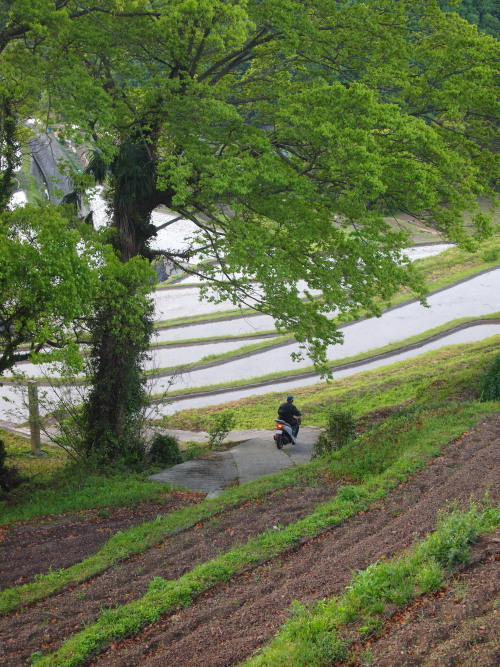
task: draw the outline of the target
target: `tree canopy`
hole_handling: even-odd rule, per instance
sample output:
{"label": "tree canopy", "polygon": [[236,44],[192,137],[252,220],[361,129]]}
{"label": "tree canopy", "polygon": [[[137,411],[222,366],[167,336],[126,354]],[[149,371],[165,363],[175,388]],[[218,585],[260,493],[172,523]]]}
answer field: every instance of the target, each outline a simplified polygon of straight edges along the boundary
{"label": "tree canopy", "polygon": [[[74,344],[76,331],[83,318],[90,313],[91,300],[97,291],[99,276],[98,267],[103,258],[103,249],[85,239],[77,229],[70,229],[69,219],[49,206],[28,206],[0,213],[0,375],[20,361],[25,360],[36,354],[45,359],[56,358],[78,363],[79,358],[78,349]],[[55,351],[51,356],[47,349],[49,345]]]}
{"label": "tree canopy", "polygon": [[[455,13],[444,13],[435,1],[269,0],[101,0],[98,9],[77,1],[28,3],[16,0],[7,3],[13,18],[3,28],[10,40],[2,53],[5,64],[16,62],[49,98],[51,112],[77,128],[75,138],[93,148],[88,173],[108,184],[110,205],[123,259],[139,254],[152,257],[150,243],[157,231],[151,223],[151,211],[161,204],[197,225],[189,254],[218,261],[198,271],[212,284],[218,298],[252,305],[274,317],[278,327],[292,330],[316,363],[324,358],[325,346],[340,339],[330,317],[333,312],[378,314],[380,305],[403,286],[421,294],[424,287],[410,265],[400,262],[406,235],[390,227],[383,217],[395,211],[412,213],[452,240],[472,245],[462,226],[462,211],[474,208],[478,196],[492,197],[499,162],[491,147],[497,130],[498,104],[494,93],[499,50],[498,40],[480,33]],[[479,213],[474,220],[479,237],[488,234],[487,219]],[[14,25],[23,26],[23,40],[14,36]],[[76,187],[84,188],[89,181],[75,175]]]}
{"label": "tree canopy", "polygon": [[469,22],[475,24],[482,30],[494,36],[498,39],[500,36],[500,4],[495,0],[462,0],[459,2],[452,3],[442,0],[440,4],[443,9],[454,11]]}

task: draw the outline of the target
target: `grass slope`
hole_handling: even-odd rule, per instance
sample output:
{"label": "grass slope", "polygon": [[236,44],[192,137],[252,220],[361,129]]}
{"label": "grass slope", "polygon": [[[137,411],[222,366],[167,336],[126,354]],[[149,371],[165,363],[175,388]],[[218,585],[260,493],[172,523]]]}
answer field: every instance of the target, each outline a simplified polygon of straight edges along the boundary
{"label": "grass slope", "polygon": [[[356,417],[361,418],[369,412],[415,401],[430,402],[442,400],[444,396],[460,397],[465,394],[472,398],[477,395],[477,385],[480,375],[499,353],[500,336],[494,336],[478,343],[449,346],[404,361],[329,382],[294,389],[295,401],[304,415],[304,424],[323,427],[326,423],[326,412],[332,407],[352,409]],[[195,409],[180,411],[161,420],[163,426],[193,430],[208,430],[212,416],[230,408],[234,409],[237,429],[256,428],[271,428],[277,407],[283,400],[283,392],[274,392],[268,394],[241,399],[237,401]]]}
{"label": "grass slope", "polygon": [[[297,394],[311,422],[323,425],[330,407],[351,407],[361,421],[385,410],[392,413],[385,421],[367,430],[354,442],[325,458],[229,490],[216,499],[183,509],[115,535],[95,554],[69,568],[40,575],[30,584],[12,587],[0,593],[0,609],[3,613],[56,592],[69,583],[78,584],[122,559],[144,551],[165,538],[248,500],[262,496],[284,487],[318,483],[326,476],[343,484],[331,500],[311,509],[306,517],[278,530],[267,531],[243,544],[236,545],[173,581],[155,578],[142,598],[102,613],[83,630],[68,638],[57,652],[36,656],[37,665],[80,665],[115,639],[136,634],[145,624],[153,622],[170,610],[193,603],[201,593],[231,578],[234,574],[285,552],[304,539],[310,538],[365,510],[385,496],[439,453],[447,442],[470,429],[483,417],[500,409],[499,402],[481,403],[477,401],[480,378],[497,354],[499,336],[477,344],[451,347],[377,371],[360,374],[329,385],[309,387]],[[442,564],[423,560],[417,546],[418,560],[413,553],[402,558],[402,583],[395,585],[395,593],[387,593],[390,603],[403,604],[409,597],[399,593],[418,590],[425,578],[435,586],[442,578]],[[240,402],[236,415],[240,428],[250,419],[253,425],[268,424],[268,413],[277,403],[266,396]],[[307,646],[301,640],[296,642],[297,660],[291,664],[325,664],[308,662],[309,651],[318,651],[308,632]],[[368,598],[361,600],[368,608],[361,607],[358,594],[349,621],[373,613],[375,627],[378,613]],[[346,609],[347,601],[335,601],[325,606],[325,619],[308,625],[330,628],[335,609]],[[468,515],[477,532],[498,519],[491,508],[487,514]],[[346,650],[342,638],[332,634],[329,650]],[[57,472],[46,472],[47,487],[58,480],[64,496],[62,481]],[[101,480],[89,479],[89,488],[95,487],[97,497],[104,484],[104,475]],[[218,407],[199,412],[198,424],[204,422]],[[81,507],[85,506],[90,495],[88,489],[79,498]],[[125,505],[132,501],[125,486],[122,499]],[[448,533],[460,541],[460,530],[451,528]],[[269,661],[255,664],[288,664],[273,658]],[[287,646],[291,630],[284,628],[283,635]],[[19,502],[29,508],[25,496],[19,496]],[[301,610],[302,617],[318,611]],[[180,415],[178,419],[185,423],[188,415]],[[454,525],[463,525],[457,518]]]}

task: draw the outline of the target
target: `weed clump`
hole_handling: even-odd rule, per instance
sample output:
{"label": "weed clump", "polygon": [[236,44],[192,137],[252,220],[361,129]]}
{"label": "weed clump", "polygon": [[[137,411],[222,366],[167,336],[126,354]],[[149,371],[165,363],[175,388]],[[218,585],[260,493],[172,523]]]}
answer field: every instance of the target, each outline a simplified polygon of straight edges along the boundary
{"label": "weed clump", "polygon": [[328,455],[331,452],[336,451],[356,438],[356,422],[351,410],[331,409],[327,414],[327,425],[325,431],[321,433],[316,444],[314,446],[312,456],[314,458],[320,456]]}
{"label": "weed clump", "polygon": [[236,420],[233,411],[225,411],[212,416],[212,423],[209,429],[209,447],[212,449],[220,446],[230,431],[235,428]]}
{"label": "weed clump", "polygon": [[182,454],[179,445],[178,439],[174,436],[166,434],[157,434],[153,440],[149,452],[149,459],[151,464],[161,466],[169,466],[174,465],[183,461]]}
{"label": "weed clump", "polygon": [[498,356],[489,367],[481,378],[481,383],[480,387],[481,391],[480,397],[482,401],[500,400],[500,356]]}

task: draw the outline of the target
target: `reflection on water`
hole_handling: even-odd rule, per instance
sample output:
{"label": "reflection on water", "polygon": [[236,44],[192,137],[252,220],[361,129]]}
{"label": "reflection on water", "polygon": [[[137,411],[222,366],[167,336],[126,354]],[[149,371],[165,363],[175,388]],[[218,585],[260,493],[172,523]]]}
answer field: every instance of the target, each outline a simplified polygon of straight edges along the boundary
{"label": "reflection on water", "polygon": [[[175,398],[171,401],[157,405],[157,412],[159,416],[173,414],[178,411],[186,409],[194,409],[210,405],[214,405],[247,397],[281,391],[287,393],[298,388],[317,384],[324,381],[318,374],[307,378],[288,379],[265,385],[230,389],[222,393],[182,398]],[[334,372],[334,379],[339,379],[415,357],[427,352],[449,345],[477,342],[491,336],[500,334],[500,324],[476,326],[451,334],[445,338],[428,343],[419,348],[398,353],[386,358],[369,361],[359,366]],[[161,379],[153,389],[154,391],[161,392]]]}
{"label": "reflection on water", "polygon": [[[194,223],[188,220],[180,219],[174,223],[160,230],[151,242],[151,248],[158,249],[179,251],[187,248],[190,240],[198,229]],[[90,209],[93,214],[94,226],[97,228],[104,226],[109,223],[109,216],[106,202],[102,195],[104,188],[101,186],[94,189],[94,193],[89,200]],[[152,223],[158,227],[176,218],[177,214],[167,212],[166,210],[156,209],[152,214]]]}

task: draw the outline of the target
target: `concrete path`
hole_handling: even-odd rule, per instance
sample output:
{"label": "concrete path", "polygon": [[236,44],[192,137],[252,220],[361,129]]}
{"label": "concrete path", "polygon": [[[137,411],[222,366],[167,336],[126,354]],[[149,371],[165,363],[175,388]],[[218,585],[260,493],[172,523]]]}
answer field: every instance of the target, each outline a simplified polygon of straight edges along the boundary
{"label": "concrete path", "polygon": [[[320,432],[317,427],[301,427],[297,443],[278,451],[273,440],[273,430],[237,430],[229,432],[226,441],[237,444],[229,450],[221,452],[210,452],[202,459],[191,460],[150,476],[152,480],[206,493],[209,498],[217,497],[228,486],[242,484],[262,476],[272,474],[291,466],[304,464],[310,461],[312,449]],[[209,433],[168,429],[168,433],[175,436],[181,442],[207,442]],[[29,440],[30,436],[29,427],[14,427],[8,422],[0,421],[0,428],[13,432]],[[41,442],[53,444],[47,435],[42,434]]]}
{"label": "concrete path", "polygon": [[[189,461],[150,476],[152,480],[184,487],[206,493],[209,498],[214,498],[230,485],[241,484],[265,475],[273,474],[291,466],[309,462],[313,446],[321,429],[301,426],[297,444],[288,446],[281,450],[276,449],[273,439],[273,430],[234,431],[229,434],[228,440],[233,442],[241,439],[241,443],[226,451],[210,453],[206,458]],[[185,433],[185,440],[193,439],[189,435]]]}

